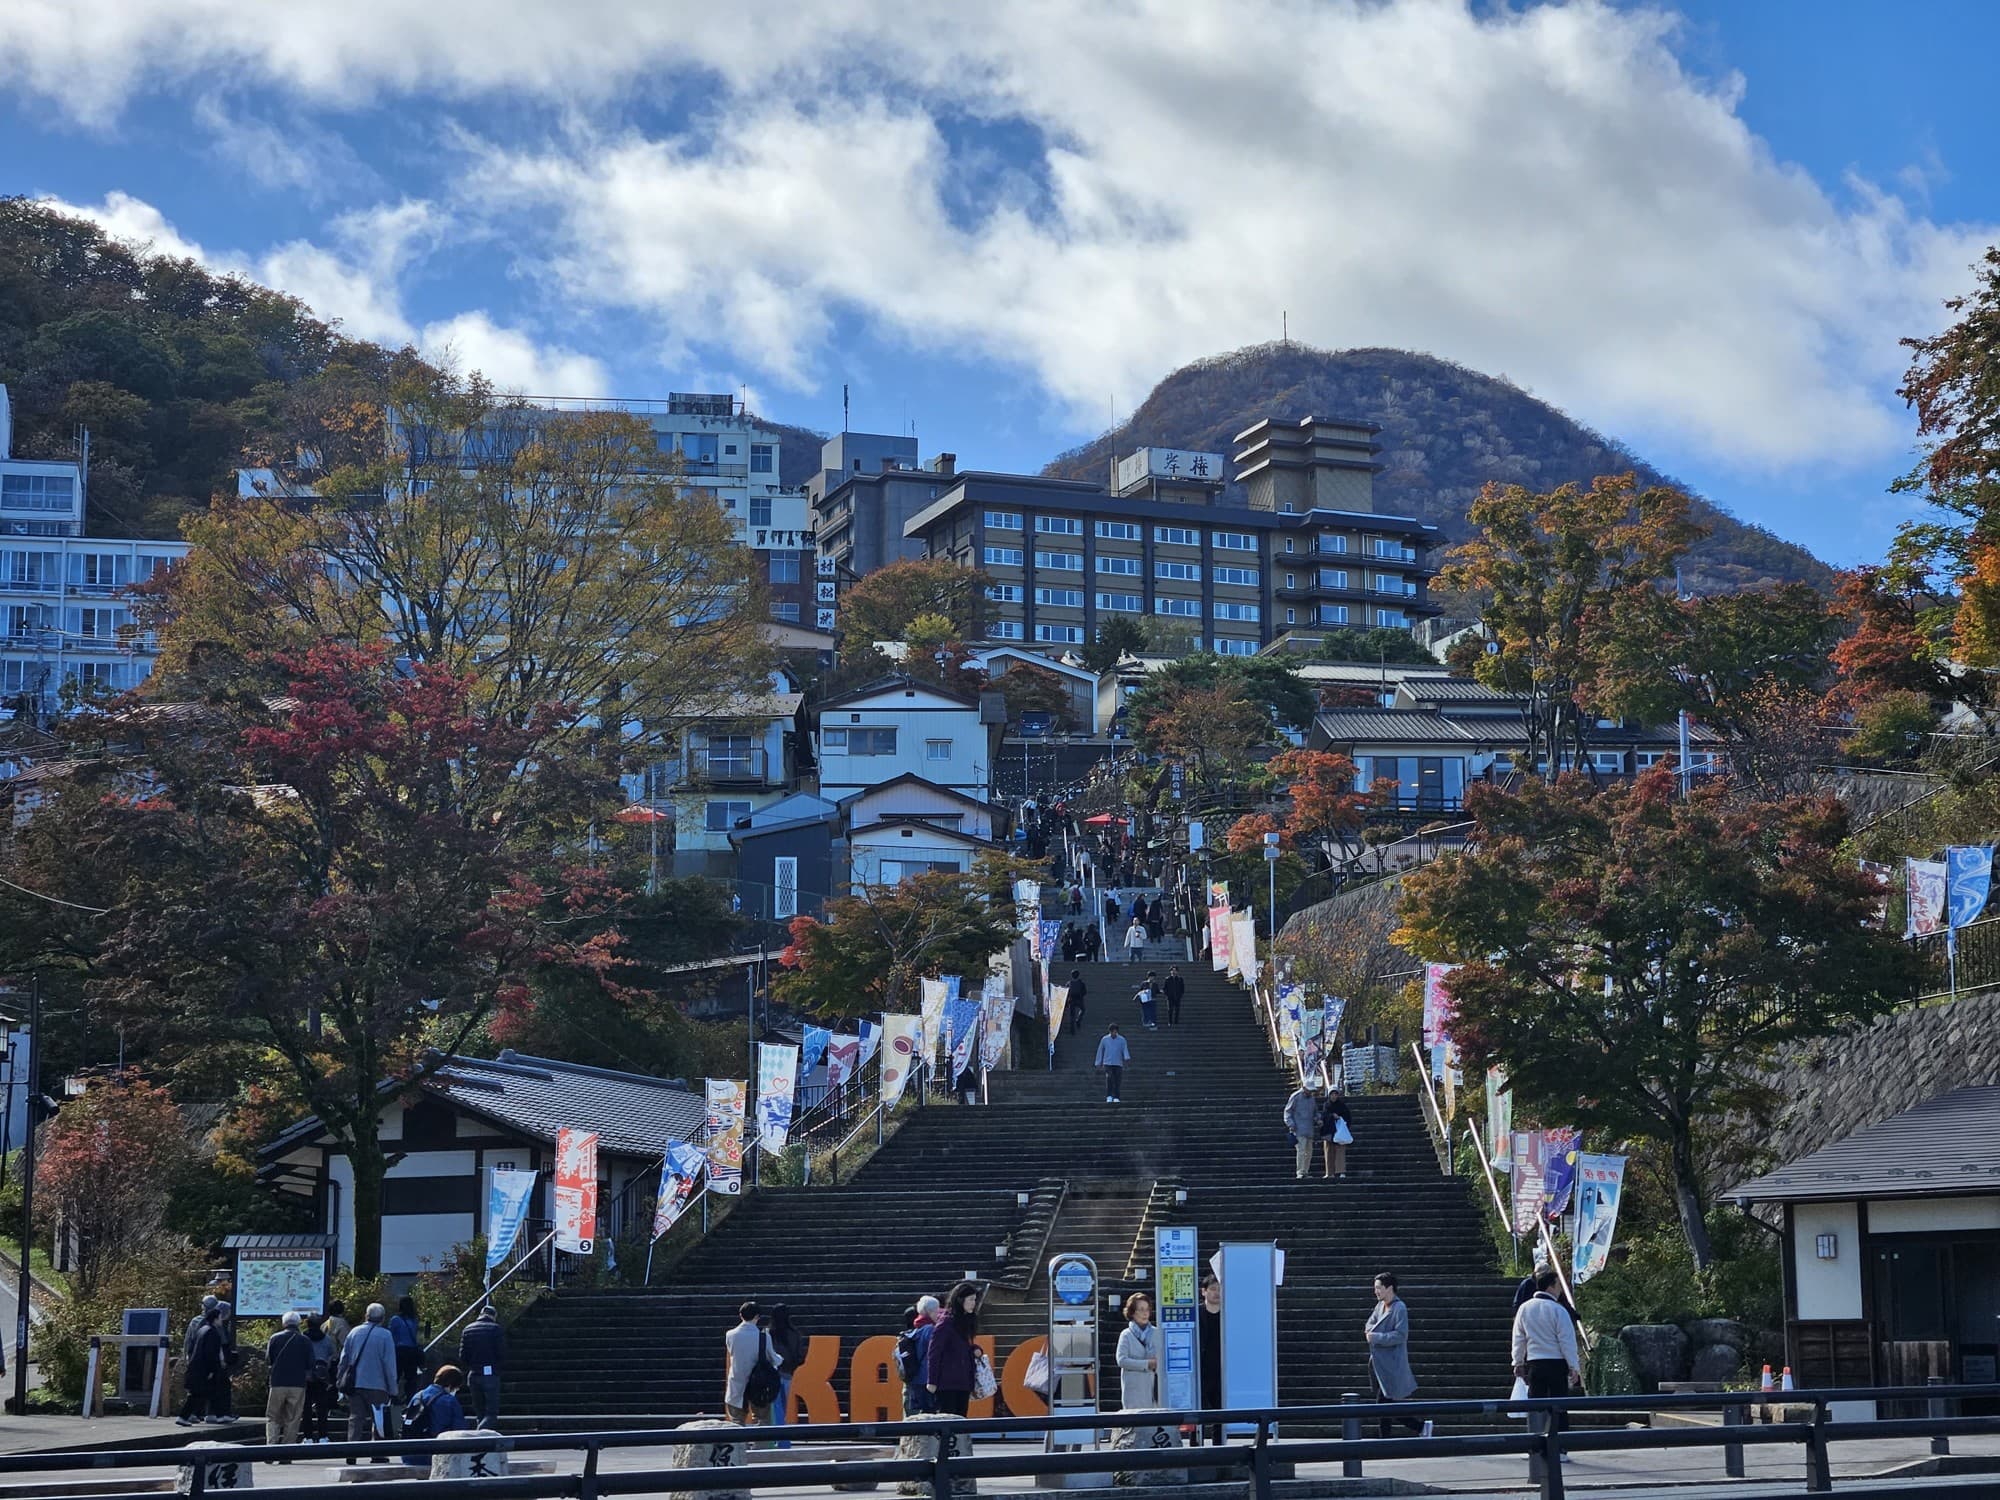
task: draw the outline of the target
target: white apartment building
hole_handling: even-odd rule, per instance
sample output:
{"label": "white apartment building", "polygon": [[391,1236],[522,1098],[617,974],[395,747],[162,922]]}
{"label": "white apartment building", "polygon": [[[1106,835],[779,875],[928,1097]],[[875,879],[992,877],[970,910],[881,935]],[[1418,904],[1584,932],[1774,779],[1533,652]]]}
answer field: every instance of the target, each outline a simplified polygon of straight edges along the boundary
{"label": "white apartment building", "polygon": [[5,386],[0,386],[0,710],[42,717],[59,710],[66,680],[87,691],[120,692],[138,686],[151,673],[154,644],[149,634],[138,630],[126,590],[151,578],[158,567],[187,555],[188,545],[182,542],[85,537],[86,462],[19,458],[12,455],[11,407]]}

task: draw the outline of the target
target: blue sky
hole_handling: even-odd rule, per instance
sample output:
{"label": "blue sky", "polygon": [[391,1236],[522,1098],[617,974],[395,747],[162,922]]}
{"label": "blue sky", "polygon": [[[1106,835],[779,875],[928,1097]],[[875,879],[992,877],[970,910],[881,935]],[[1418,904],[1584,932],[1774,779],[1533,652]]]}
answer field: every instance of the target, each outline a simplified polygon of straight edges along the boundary
{"label": "blue sky", "polygon": [[1452,0],[1025,0],[986,9],[862,0],[787,8],[519,0],[290,0],[280,13],[225,0],[126,0],[104,8],[22,0],[0,9],[0,187],[72,204],[118,232],[283,286],[360,336],[446,348],[531,395],[741,388],[770,417],[832,428],[849,383],[857,428],[907,431],[980,467],[1031,468],[1100,430],[1180,362],[1291,332],[1324,347],[1387,344],[1432,351],[1516,379],[1729,507],[1842,563],[1878,556],[1905,507],[1884,488],[1909,462],[1910,422],[1894,398],[1901,335],[1933,328],[1981,247],[2000,238],[2000,113],[1986,70],[2000,40],[2000,6],[1968,0],[1690,0],[1680,5],[1464,6]]}

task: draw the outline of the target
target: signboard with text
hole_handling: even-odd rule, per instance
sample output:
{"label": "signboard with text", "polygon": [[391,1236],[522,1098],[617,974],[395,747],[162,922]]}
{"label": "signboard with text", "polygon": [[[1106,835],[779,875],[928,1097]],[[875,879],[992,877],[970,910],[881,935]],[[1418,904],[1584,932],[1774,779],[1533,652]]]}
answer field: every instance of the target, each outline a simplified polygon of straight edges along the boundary
{"label": "signboard with text", "polygon": [[1199,1409],[1197,1233],[1193,1227],[1157,1227],[1155,1237],[1156,1314],[1163,1340],[1162,1403],[1168,1410],[1191,1411]]}

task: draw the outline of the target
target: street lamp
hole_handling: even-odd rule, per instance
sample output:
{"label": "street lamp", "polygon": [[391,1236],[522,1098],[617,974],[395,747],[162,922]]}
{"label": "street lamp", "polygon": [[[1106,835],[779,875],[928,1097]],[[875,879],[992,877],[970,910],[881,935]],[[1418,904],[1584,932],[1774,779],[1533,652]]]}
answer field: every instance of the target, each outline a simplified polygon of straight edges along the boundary
{"label": "street lamp", "polygon": [[1270,935],[1273,951],[1273,962],[1275,966],[1275,948],[1277,932],[1277,918],[1275,896],[1275,868],[1281,852],[1279,846],[1280,833],[1273,831],[1263,834],[1263,854],[1267,865]]}
{"label": "street lamp", "polygon": [[656,808],[643,804],[634,803],[621,810],[616,816],[619,821],[629,824],[645,824],[649,830],[649,867],[647,894],[652,895],[657,893],[658,875],[658,825],[667,818],[667,814]]}

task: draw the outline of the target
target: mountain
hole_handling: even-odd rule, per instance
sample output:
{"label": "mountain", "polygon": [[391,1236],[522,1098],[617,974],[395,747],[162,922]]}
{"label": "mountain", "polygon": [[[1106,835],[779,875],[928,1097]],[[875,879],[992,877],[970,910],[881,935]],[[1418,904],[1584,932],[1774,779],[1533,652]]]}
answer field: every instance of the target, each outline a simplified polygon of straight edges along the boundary
{"label": "mountain", "polygon": [[[1380,426],[1382,471],[1375,478],[1376,508],[1437,524],[1453,542],[1466,537],[1468,508],[1486,482],[1517,483],[1542,491],[1602,474],[1636,471],[1642,482],[1680,485],[1624,448],[1511,383],[1429,355],[1381,348],[1328,351],[1290,342],[1262,344],[1191,363],[1165,377],[1123,425],[1054,459],[1043,471],[1052,476],[1105,481],[1115,457],[1148,445],[1231,454],[1233,436],[1264,417],[1360,419]],[[1682,575],[1687,586],[1702,591],[1736,590],[1768,582],[1803,581],[1829,588],[1832,571],[1812,554],[1695,496],[1695,515],[1712,533],[1691,551]]]}

